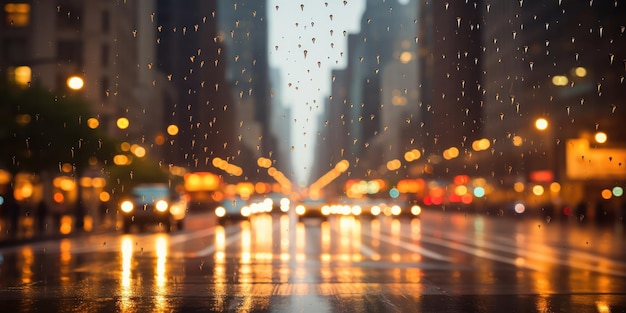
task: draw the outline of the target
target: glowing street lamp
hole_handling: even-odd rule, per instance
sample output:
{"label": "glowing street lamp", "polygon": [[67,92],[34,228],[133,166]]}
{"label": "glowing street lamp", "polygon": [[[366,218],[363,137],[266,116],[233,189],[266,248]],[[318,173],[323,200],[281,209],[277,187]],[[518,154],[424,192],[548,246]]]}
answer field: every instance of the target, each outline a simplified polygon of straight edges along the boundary
{"label": "glowing street lamp", "polygon": [[83,88],[84,86],[84,81],[81,77],[77,76],[72,76],[67,79],[67,85],[70,89],[75,90],[79,90]]}
{"label": "glowing street lamp", "polygon": [[594,137],[594,138],[597,143],[601,143],[601,144],[606,142],[608,138],[606,133],[602,132],[597,132]]}
{"label": "glowing street lamp", "polygon": [[547,129],[549,125],[548,120],[544,118],[538,118],[535,122],[535,126],[537,130],[543,131]]}

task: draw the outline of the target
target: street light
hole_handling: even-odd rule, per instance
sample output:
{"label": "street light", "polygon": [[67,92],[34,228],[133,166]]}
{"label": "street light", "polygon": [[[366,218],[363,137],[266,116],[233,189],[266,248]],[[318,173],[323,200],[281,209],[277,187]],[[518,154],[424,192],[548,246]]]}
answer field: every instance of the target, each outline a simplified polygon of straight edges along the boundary
{"label": "street light", "polygon": [[536,129],[543,131],[547,129],[549,125],[548,120],[544,118],[538,118],[537,120],[536,118],[535,125]]}
{"label": "street light", "polygon": [[594,137],[594,138],[596,142],[601,144],[606,142],[608,138],[606,133],[602,132],[597,132]]}
{"label": "street light", "polygon": [[77,76],[73,75],[75,76],[70,76],[67,80],[67,86],[71,89],[76,91],[82,89],[84,86],[84,81],[81,77]]}

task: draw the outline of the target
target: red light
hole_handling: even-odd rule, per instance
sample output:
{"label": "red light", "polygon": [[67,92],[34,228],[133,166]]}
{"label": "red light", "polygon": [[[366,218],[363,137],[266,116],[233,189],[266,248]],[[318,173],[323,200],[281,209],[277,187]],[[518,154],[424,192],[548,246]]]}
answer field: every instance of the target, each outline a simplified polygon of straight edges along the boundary
{"label": "red light", "polygon": [[570,216],[571,214],[571,209],[569,207],[565,207],[563,210],[563,214],[566,216]]}
{"label": "red light", "polygon": [[472,204],[473,198],[470,194],[466,194],[461,197],[461,201],[465,204],[470,204],[471,202]]}
{"label": "red light", "polygon": [[423,199],[424,205],[432,205],[432,200],[430,196],[425,196]]}
{"label": "red light", "polygon": [[465,185],[469,183],[470,177],[467,175],[456,175],[453,180],[454,184],[459,185]]}
{"label": "red light", "polygon": [[436,197],[432,197],[432,203],[436,205],[440,205],[443,201],[443,197],[435,196]]}

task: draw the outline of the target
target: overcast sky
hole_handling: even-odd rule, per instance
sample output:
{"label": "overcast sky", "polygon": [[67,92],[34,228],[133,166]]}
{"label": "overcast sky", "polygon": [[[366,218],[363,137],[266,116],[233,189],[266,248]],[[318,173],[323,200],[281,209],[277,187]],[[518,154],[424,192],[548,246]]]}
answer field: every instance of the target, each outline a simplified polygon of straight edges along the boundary
{"label": "overcast sky", "polygon": [[[271,67],[279,69],[281,74],[281,85],[275,87],[284,104],[292,109],[292,136],[294,172],[300,182],[308,177],[315,151],[313,146],[316,138],[317,117],[322,113],[324,100],[330,96],[331,70],[345,67],[347,59],[347,33],[358,33],[362,13],[365,7],[365,0],[335,0],[319,1],[268,0],[268,8],[270,63]],[[309,184],[318,178],[310,177]]]}

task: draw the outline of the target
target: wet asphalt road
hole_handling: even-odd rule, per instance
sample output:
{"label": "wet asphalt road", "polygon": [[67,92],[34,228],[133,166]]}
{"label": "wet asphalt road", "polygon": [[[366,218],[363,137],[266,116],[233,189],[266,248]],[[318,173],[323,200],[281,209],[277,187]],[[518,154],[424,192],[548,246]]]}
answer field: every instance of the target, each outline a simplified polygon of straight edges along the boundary
{"label": "wet asphalt road", "polygon": [[186,230],[166,234],[157,229],[124,235],[115,231],[18,245],[0,247],[0,311],[5,312],[198,312],[220,311],[243,312],[592,312],[626,312],[626,232],[621,225],[585,225],[576,221],[560,222],[532,219],[492,217],[425,211],[419,219],[333,217],[326,221],[309,219],[299,222],[288,216],[257,216],[250,220],[219,226],[209,216],[199,214],[188,217]]}

